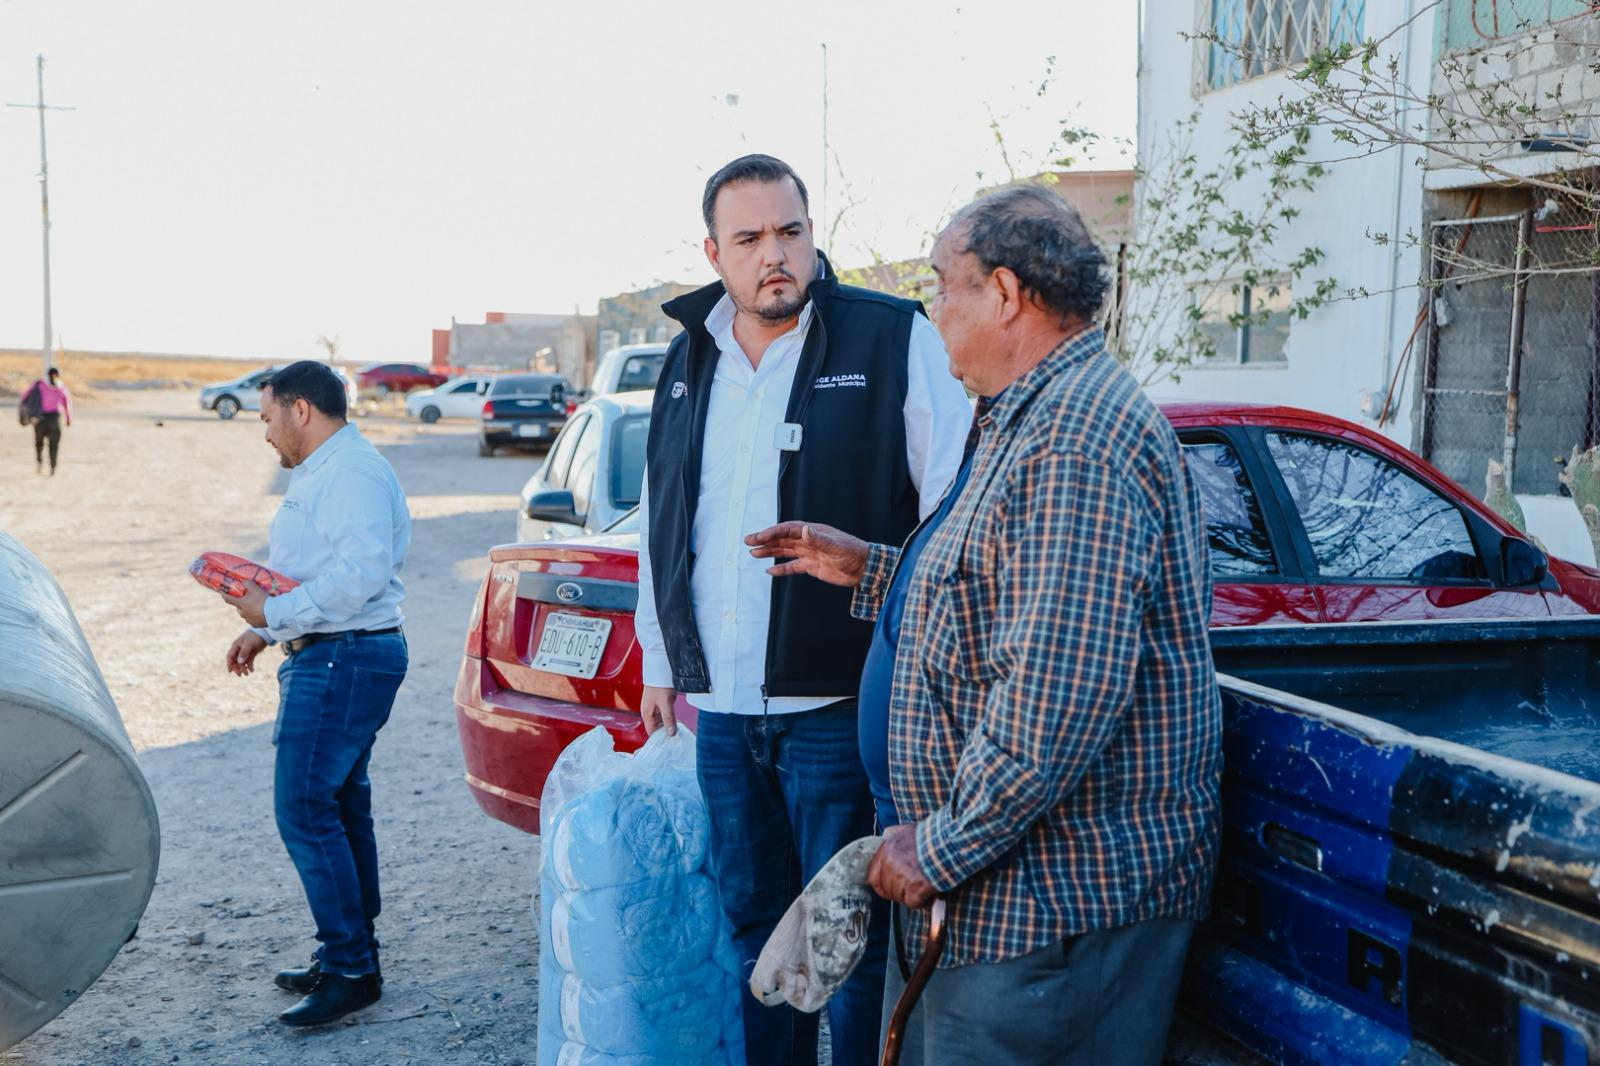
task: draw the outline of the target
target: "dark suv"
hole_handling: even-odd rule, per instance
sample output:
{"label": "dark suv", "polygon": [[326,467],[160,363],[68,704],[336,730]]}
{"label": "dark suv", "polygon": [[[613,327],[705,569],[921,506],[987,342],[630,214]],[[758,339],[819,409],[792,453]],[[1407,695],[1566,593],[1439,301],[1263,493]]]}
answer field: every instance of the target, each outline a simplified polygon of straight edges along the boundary
{"label": "dark suv", "polygon": [[547,374],[509,374],[495,377],[486,394],[481,416],[479,456],[491,456],[501,446],[548,447],[562,428],[575,405],[570,398],[571,387],[563,377]]}

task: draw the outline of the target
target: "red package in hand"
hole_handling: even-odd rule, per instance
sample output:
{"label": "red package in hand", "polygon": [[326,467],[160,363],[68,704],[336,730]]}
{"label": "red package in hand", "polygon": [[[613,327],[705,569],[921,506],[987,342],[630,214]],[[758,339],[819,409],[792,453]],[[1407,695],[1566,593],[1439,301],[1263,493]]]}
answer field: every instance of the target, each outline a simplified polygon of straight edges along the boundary
{"label": "red package in hand", "polygon": [[269,596],[276,596],[297,587],[298,582],[259,564],[235,555],[219,552],[204,552],[194,560],[189,569],[192,576],[203,586],[236,598],[244,594],[249,583],[258,586]]}

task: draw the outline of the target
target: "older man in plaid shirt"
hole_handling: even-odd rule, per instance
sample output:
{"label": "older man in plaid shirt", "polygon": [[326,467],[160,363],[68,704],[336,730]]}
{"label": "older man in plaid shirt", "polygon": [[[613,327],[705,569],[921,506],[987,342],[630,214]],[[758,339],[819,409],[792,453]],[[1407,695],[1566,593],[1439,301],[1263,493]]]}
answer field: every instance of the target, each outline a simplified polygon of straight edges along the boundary
{"label": "older man in plaid shirt", "polygon": [[[771,569],[856,587],[855,611],[879,623],[860,698],[862,751],[887,831],[870,873],[876,891],[908,907],[907,942],[913,953],[927,924],[922,909],[938,894],[949,900],[947,951],[912,1020],[902,1061],[909,1063],[1159,1063],[1194,920],[1205,914],[1218,838],[1221,709],[1206,634],[1211,591],[1201,508],[1170,425],[1110,354],[1094,321],[1105,289],[1104,260],[1077,214],[1049,191],[1019,185],[991,194],[960,212],[933,249],[939,289],[931,309],[956,373],[981,399],[961,471],[944,502],[901,548],[867,544],[819,524],[788,522],[749,537],[757,556],[786,559]],[[891,963],[888,995],[891,1006],[904,981]]]}

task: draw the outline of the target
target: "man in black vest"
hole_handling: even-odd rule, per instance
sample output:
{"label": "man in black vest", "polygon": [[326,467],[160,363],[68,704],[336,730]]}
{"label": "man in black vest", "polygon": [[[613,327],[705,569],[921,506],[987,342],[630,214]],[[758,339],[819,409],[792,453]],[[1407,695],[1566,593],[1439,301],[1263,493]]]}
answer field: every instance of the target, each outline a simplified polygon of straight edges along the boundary
{"label": "man in black vest", "polygon": [[[746,535],[801,515],[869,540],[898,544],[936,504],[958,467],[970,409],[937,335],[915,302],[841,285],[814,246],[804,184],[786,163],[758,154],[735,160],[709,178],[702,203],[708,261],[722,280],[664,305],[684,327],[669,348],[655,396],[641,503],[640,592],[635,622],[644,656],[643,716],[648,729],[676,729],[674,702],[680,692],[698,709],[698,772],[711,815],[713,860],[723,900],[747,974],[771,930],[807,880],[842,846],[874,830],[873,799],[860,758],[855,699],[872,627],[850,617],[850,592],[814,580],[775,583],[744,545]],[[867,957],[828,1006],[835,1065],[876,1063],[888,922],[881,913],[871,922]],[[745,998],[747,1061],[772,1065],[816,1063],[817,1018]]]}

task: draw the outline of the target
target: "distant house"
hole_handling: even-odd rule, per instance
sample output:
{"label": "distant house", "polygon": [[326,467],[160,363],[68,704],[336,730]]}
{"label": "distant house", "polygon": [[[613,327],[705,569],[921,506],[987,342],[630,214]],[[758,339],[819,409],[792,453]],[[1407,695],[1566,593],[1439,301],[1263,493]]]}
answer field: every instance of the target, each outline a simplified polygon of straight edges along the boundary
{"label": "distant house", "polygon": [[[1132,170],[1048,171],[1025,180],[1053,190],[1077,210],[1106,254],[1108,264],[1118,279],[1120,291],[1121,266],[1130,237],[1132,222],[1132,199],[1135,175]],[[928,303],[934,295],[935,279],[929,258],[924,256],[909,259],[877,262],[864,266],[839,269],[838,274],[842,282]],[[1108,306],[1121,306],[1118,301],[1108,301]]]}
{"label": "distant house", "polygon": [[480,370],[524,370],[560,374],[578,388],[586,387],[593,373],[596,355],[594,340],[595,317],[576,314],[536,314],[488,312],[482,324],[453,321],[450,329],[433,331],[433,361],[436,366]]}
{"label": "distant house", "polygon": [[667,282],[633,292],[619,294],[599,301],[596,319],[596,351],[601,355],[621,345],[669,341],[679,330],[680,326],[661,311],[661,305],[675,297],[694,290],[699,285]]}

